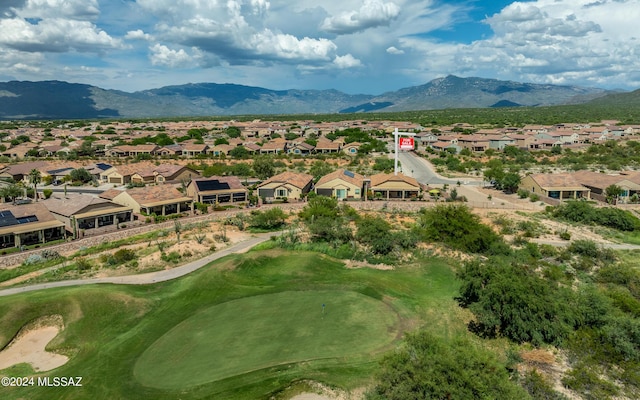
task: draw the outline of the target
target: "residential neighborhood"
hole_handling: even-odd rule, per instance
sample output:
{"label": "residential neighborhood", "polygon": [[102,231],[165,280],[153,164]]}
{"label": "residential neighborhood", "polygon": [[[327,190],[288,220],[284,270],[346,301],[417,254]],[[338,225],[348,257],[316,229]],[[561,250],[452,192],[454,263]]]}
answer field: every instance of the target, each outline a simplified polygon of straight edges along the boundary
{"label": "residential neighborhood", "polygon": [[[1,131],[4,165],[0,165],[2,185],[21,192],[3,196],[2,212],[7,216],[2,246],[20,248],[30,244],[80,237],[147,222],[152,215],[158,218],[214,210],[208,207],[248,207],[265,203],[306,201],[309,193],[349,201],[403,201],[436,198],[446,199],[448,191],[430,187],[412,176],[414,171],[371,170],[371,155],[385,160],[388,147],[393,145],[392,132],[397,129],[415,136],[415,154],[437,163],[437,154],[462,155],[487,154],[513,148],[528,152],[582,151],[595,144],[635,140],[640,134],[640,126],[621,126],[610,120],[595,127],[588,124],[526,125],[521,128],[477,129],[467,124],[427,128],[411,123],[360,120],[326,123],[309,121],[267,122],[257,120],[252,122],[226,121],[195,121],[134,123],[121,121],[84,123],[79,126],[69,124],[47,129],[31,127],[26,123],[16,129]],[[518,187],[551,204],[557,201],[585,199],[617,204],[638,203],[640,173],[633,171],[578,171],[524,173]],[[256,181],[251,165],[256,156],[280,161],[281,167]],[[217,165],[232,168],[222,175],[212,175],[205,169]],[[612,185],[622,188],[613,201],[605,192]],[[233,175],[233,168],[244,166],[241,176]],[[71,177],[79,171],[86,177],[79,181]],[[323,175],[312,175],[314,166],[321,169]],[[22,218],[20,233],[12,228]],[[34,173],[38,176],[34,194]]]}

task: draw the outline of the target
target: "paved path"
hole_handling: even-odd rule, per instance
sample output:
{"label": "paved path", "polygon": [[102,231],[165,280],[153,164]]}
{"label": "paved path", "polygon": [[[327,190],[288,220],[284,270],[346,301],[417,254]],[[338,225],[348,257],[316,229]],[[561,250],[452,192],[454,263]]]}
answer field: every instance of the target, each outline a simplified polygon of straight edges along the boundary
{"label": "paved path", "polygon": [[260,243],[267,241],[274,235],[279,233],[261,233],[248,239],[237,243],[225,249],[203,258],[172,269],[142,274],[112,277],[81,279],[52,282],[0,290],[0,296],[7,296],[20,293],[52,288],[108,283],[115,284],[142,285],[166,281],[181,277],[199,269],[213,261],[233,253],[241,253],[246,251]]}

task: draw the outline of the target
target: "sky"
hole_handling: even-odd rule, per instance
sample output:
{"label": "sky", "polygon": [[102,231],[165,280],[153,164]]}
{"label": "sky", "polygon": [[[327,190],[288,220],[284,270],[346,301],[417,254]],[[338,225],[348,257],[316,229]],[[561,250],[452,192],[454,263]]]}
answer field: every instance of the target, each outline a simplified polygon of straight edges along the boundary
{"label": "sky", "polygon": [[376,95],[406,87],[425,84],[433,79],[450,75],[529,82],[633,90],[640,88],[640,0],[534,0],[517,2],[500,0],[255,0],[0,0],[0,81],[21,80],[59,80],[130,92],[166,86],[200,82],[231,83],[275,89],[336,89],[347,93]]}

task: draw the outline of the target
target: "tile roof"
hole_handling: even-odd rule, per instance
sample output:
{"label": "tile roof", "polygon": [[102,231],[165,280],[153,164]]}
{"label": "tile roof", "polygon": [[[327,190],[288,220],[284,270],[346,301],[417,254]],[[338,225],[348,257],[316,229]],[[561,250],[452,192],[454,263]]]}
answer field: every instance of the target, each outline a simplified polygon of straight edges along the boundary
{"label": "tile roof", "polygon": [[316,186],[320,186],[325,184],[335,179],[340,179],[356,186],[362,186],[364,178],[364,176],[359,174],[348,171],[344,169],[340,169],[331,173],[320,178],[316,185]]}
{"label": "tile roof", "polygon": [[415,178],[409,177],[399,172],[397,175],[392,174],[380,173],[381,174],[372,175],[370,179],[371,179],[371,186],[372,188],[383,184],[387,182],[403,182],[416,187],[421,187],[419,183]]}
{"label": "tile roof", "polygon": [[577,180],[574,174],[568,173],[554,173],[552,174],[533,174],[529,175],[540,187],[545,188],[552,188],[583,189],[587,189]]}
{"label": "tile roof", "polygon": [[71,195],[68,195],[67,198],[61,197],[52,197],[42,202],[48,210],[54,213],[68,217],[78,213],[87,207],[98,205],[110,205],[113,207],[121,207],[104,198],[101,198],[88,195],[78,194]]}
{"label": "tile roof", "polygon": [[190,201],[191,199],[187,197],[175,188],[167,185],[162,185],[158,186],[150,186],[138,188],[134,188],[126,190],[126,193],[134,199],[138,204],[142,205],[173,200],[178,201]]}
{"label": "tile roof", "polygon": [[261,183],[258,187],[264,186],[274,182],[288,183],[298,188],[302,189],[308,185],[313,179],[313,176],[309,174],[286,171],[280,174],[276,175]]}

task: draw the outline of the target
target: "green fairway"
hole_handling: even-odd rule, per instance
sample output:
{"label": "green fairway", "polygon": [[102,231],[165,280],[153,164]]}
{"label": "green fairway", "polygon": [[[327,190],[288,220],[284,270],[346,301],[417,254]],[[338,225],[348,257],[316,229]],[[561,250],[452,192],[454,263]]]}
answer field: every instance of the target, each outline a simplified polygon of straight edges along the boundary
{"label": "green fairway", "polygon": [[449,265],[441,259],[427,259],[394,270],[348,269],[340,261],[313,252],[291,252],[274,249],[229,256],[185,277],[173,281],[140,286],[96,285],[45,290],[0,298],[0,348],[4,347],[23,325],[43,316],[61,314],[66,328],[48,346],[49,350],[69,356],[69,363],[52,371],[37,373],[24,363],[1,371],[0,376],[83,376],[83,386],[78,388],[46,387],[0,387],[2,399],[112,399],[181,399],[204,398],[227,399],[269,399],[296,381],[310,380],[345,389],[367,386],[383,354],[397,346],[404,331],[421,328],[443,337],[467,331],[455,299],[458,284]]}
{"label": "green fairway", "polygon": [[[148,386],[170,389],[184,388],[218,380],[250,371],[279,364],[299,362],[321,358],[342,357],[365,354],[381,348],[394,340],[398,332],[398,318],[388,305],[359,293],[338,291],[289,291],[281,293],[250,297],[211,307],[191,317],[175,327],[146,350],[135,366],[134,374],[141,383]],[[327,304],[323,314],[321,304]]]}

